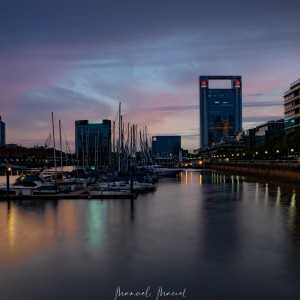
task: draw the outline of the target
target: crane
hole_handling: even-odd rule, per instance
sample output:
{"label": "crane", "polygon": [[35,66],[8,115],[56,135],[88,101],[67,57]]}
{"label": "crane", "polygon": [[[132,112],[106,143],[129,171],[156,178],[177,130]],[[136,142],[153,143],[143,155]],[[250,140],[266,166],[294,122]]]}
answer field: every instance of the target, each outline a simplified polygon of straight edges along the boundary
{"label": "crane", "polygon": [[45,143],[45,148],[48,148],[50,145],[51,141],[51,137],[52,137],[50,133]]}

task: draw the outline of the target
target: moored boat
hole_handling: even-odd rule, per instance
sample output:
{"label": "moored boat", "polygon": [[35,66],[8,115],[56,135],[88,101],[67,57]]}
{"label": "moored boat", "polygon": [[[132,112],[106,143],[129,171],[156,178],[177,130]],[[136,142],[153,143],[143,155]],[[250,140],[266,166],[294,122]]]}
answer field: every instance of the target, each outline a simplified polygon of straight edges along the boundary
{"label": "moored boat", "polygon": [[159,177],[174,177],[182,171],[181,169],[176,168],[172,168],[164,167],[160,165],[149,165],[145,167],[136,166],[138,170],[144,168],[152,172]]}

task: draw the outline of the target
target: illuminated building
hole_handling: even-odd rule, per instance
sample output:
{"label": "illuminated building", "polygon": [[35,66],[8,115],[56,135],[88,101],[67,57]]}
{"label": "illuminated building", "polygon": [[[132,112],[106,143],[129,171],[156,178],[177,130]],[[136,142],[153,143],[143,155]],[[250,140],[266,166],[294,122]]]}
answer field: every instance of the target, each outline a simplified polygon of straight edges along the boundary
{"label": "illuminated building", "polygon": [[212,143],[220,141],[224,137],[233,136],[242,130],[242,80],[241,76],[200,76],[200,147],[211,145]]}
{"label": "illuminated building", "polygon": [[291,82],[290,88],[288,91],[284,93],[284,105],[285,125],[285,130],[287,133],[292,131],[296,128],[300,128],[300,79],[298,79],[298,80],[292,83]]}

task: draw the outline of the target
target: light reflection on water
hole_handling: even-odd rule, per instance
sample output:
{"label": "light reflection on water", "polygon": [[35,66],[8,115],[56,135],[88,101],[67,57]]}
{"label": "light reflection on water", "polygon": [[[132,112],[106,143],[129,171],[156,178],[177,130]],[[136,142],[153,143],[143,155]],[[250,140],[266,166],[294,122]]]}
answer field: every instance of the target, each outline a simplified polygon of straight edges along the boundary
{"label": "light reflection on water", "polygon": [[171,291],[187,290],[187,299],[300,299],[300,288],[298,284],[300,279],[299,240],[300,234],[298,190],[294,187],[245,181],[241,176],[226,176],[217,172],[200,171],[195,172],[185,171],[177,179],[162,179],[156,192],[139,196],[137,200],[85,200],[29,201],[0,202],[0,299],[16,300],[23,299],[114,299],[115,288],[120,285],[124,290],[141,291],[151,286],[152,298],[160,285]]}

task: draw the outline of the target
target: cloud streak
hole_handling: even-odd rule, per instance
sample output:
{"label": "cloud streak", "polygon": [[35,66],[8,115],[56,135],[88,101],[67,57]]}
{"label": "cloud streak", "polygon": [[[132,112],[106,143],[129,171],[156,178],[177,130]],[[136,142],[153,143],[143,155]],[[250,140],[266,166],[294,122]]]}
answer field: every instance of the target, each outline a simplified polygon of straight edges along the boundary
{"label": "cloud streak", "polygon": [[80,119],[87,119],[94,123],[106,118],[114,119],[120,101],[125,121],[148,126],[151,133],[181,133],[184,137],[183,146],[190,149],[198,148],[199,144],[194,130],[199,124],[199,100],[198,81],[199,75],[227,75],[235,74],[243,76],[244,126],[260,120],[265,121],[281,114],[283,105],[283,93],[289,88],[289,84],[299,78],[300,21],[297,10],[289,7],[299,7],[297,0],[289,0],[279,3],[269,0],[242,3],[236,0],[207,2],[192,0],[185,2],[177,0],[151,1],[129,0],[125,1],[35,0],[20,1],[12,0],[1,3],[0,20],[0,109],[2,118],[7,126],[7,142],[19,143],[23,140],[28,145],[39,143],[48,136],[51,110],[62,120],[68,137],[74,142],[74,121]]}

